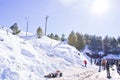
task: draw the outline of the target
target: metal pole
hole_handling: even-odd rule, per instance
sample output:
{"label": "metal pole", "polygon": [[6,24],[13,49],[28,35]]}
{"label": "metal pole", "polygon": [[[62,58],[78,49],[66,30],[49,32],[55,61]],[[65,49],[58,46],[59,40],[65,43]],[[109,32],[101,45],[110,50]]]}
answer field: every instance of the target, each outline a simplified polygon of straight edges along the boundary
{"label": "metal pole", "polygon": [[26,36],[27,38],[28,26],[28,22],[27,20],[26,26],[27,28],[26,32]]}
{"label": "metal pole", "polygon": [[24,18],[26,22],[26,36],[27,38],[28,26],[28,18],[26,17]]}
{"label": "metal pole", "polygon": [[45,28],[45,34],[46,36],[47,28],[47,24],[48,16],[46,16],[45,19],[46,19]]}

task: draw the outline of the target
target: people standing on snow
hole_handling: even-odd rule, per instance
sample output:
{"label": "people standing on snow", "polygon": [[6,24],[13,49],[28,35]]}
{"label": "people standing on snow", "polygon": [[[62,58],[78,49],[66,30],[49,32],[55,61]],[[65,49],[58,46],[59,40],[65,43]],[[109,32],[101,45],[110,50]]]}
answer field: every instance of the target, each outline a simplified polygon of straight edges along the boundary
{"label": "people standing on snow", "polygon": [[88,61],[84,60],[84,66],[87,67],[87,62]]}
{"label": "people standing on snow", "polygon": [[93,62],[93,61],[92,57],[91,60],[91,66]]}
{"label": "people standing on snow", "polygon": [[120,75],[120,64],[118,64],[117,69],[118,74]]}
{"label": "people standing on snow", "polygon": [[98,73],[99,72],[101,72],[101,65],[102,67],[101,62],[102,61],[100,57],[99,59],[99,63],[98,61],[99,69]]}
{"label": "people standing on snow", "polygon": [[117,70],[117,72],[120,76],[120,59],[115,62]]}
{"label": "people standing on snow", "polygon": [[116,59],[115,62],[116,68],[118,65],[118,59]]}
{"label": "people standing on snow", "polygon": [[106,62],[107,62],[104,58],[102,61],[102,66],[103,70],[105,70]]}
{"label": "people standing on snow", "polygon": [[96,59],[94,59],[94,64],[96,64]]}
{"label": "people standing on snow", "polygon": [[106,68],[107,74],[107,78],[111,78],[110,73],[110,68],[109,70],[110,66],[108,59],[106,62]]}

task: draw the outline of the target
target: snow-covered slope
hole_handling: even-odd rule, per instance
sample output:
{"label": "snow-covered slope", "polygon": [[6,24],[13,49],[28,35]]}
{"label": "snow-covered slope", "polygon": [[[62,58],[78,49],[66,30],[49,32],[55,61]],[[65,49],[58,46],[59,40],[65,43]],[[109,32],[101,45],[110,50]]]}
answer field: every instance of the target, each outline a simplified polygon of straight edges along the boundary
{"label": "snow-covered slope", "polygon": [[[63,73],[63,77],[59,78],[49,79],[52,80],[107,80],[106,75],[106,71],[100,71],[102,72],[98,73],[98,67],[94,65],[91,66],[88,61],[87,69],[86,67],[83,67],[83,60],[87,59],[78,51],[73,47],[65,43],[50,39],[50,38],[44,36],[41,38],[40,39],[36,38],[35,34],[29,33],[28,34],[26,38],[25,36],[25,32],[23,32],[16,36],[17,35],[12,35],[8,29],[8,34],[5,28],[4,29],[0,29],[0,80],[49,80],[43,77],[47,74],[53,72],[57,71],[55,70],[59,70]],[[120,76],[117,74],[116,70],[112,71],[111,70],[112,78],[111,80],[120,80]]]}
{"label": "snow-covered slope", "polygon": [[68,67],[77,65],[81,66],[84,59],[86,59],[82,56],[79,56],[78,54],[79,52],[73,47],[67,44],[56,41],[44,36],[43,37],[39,39],[34,36],[34,34],[30,35],[26,38],[23,34],[19,36],[13,35],[11,33],[7,33],[5,29],[0,29],[0,80],[36,80],[40,80],[44,75],[54,71],[58,69],[61,70],[65,69]]}

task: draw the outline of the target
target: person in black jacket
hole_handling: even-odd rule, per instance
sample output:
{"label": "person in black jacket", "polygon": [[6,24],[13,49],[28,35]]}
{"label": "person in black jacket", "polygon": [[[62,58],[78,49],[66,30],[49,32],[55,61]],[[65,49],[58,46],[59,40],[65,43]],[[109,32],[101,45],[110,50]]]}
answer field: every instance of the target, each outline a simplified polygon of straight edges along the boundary
{"label": "person in black jacket", "polygon": [[120,76],[120,60],[116,60],[115,62],[116,64],[117,72]]}
{"label": "person in black jacket", "polygon": [[106,65],[107,77],[107,78],[111,78],[110,74],[110,70],[109,67],[110,69],[109,65],[109,61],[107,59]]}

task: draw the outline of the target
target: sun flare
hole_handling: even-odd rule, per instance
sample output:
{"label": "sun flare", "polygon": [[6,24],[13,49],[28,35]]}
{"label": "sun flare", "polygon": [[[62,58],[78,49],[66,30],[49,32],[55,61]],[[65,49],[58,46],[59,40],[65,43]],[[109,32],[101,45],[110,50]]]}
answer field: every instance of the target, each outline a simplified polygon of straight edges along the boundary
{"label": "sun flare", "polygon": [[92,14],[97,15],[103,14],[104,13],[108,11],[106,10],[108,10],[110,6],[107,0],[95,0],[92,4],[91,9],[90,9]]}

